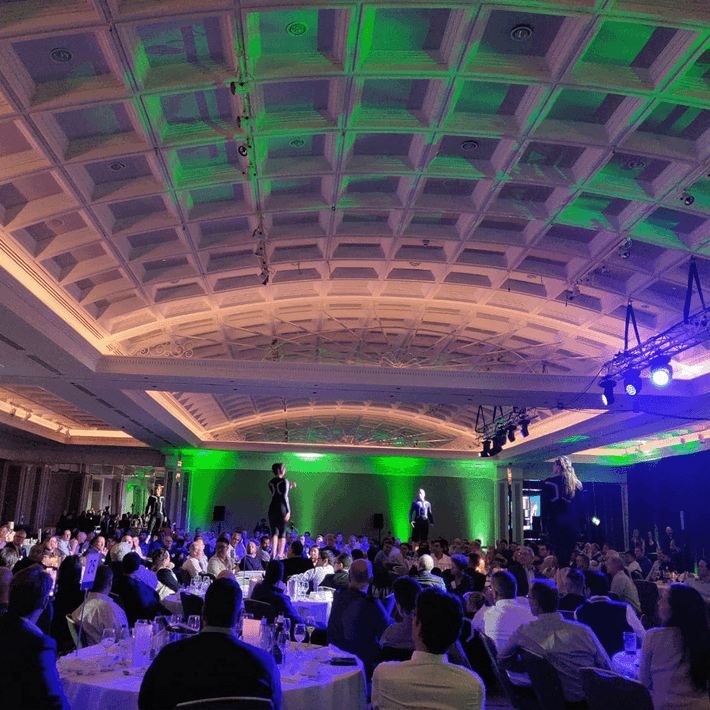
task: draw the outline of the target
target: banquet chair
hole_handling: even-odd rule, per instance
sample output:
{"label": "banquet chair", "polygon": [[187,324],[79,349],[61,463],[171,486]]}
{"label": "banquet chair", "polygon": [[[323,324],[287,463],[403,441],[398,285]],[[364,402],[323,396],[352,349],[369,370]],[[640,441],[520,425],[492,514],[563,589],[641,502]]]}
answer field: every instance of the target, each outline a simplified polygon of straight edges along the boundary
{"label": "banquet chair", "polygon": [[80,644],[79,639],[79,624],[74,621],[70,615],[66,615],[67,624],[72,640],[74,643],[75,648],[84,648],[87,644],[85,643],[86,639],[82,630],[82,640]]}
{"label": "banquet chair", "polygon": [[531,688],[524,686],[516,686],[510,680],[506,671],[500,668],[498,664],[498,657],[497,650],[493,641],[484,634],[480,634],[481,641],[490,659],[493,672],[502,687],[510,702],[512,707],[516,710],[540,710],[540,706],[535,696],[531,692]]}
{"label": "banquet chair", "polygon": [[658,613],[659,590],[655,582],[640,580],[634,580],[634,584],[638,592],[641,609],[641,621],[645,629],[652,628],[660,624],[660,619]]}
{"label": "banquet chair", "polygon": [[253,614],[254,619],[259,619],[266,618],[268,623],[273,623],[276,617],[276,611],[272,605],[266,602],[250,599],[243,599],[245,612]]}
{"label": "banquet chair", "polygon": [[558,672],[546,658],[526,649],[520,649],[519,654],[524,668],[531,682],[540,706],[544,710],[565,710],[567,706],[565,702],[564,695]]}
{"label": "banquet chair", "polygon": [[627,679],[615,673],[595,668],[581,668],[581,678],[585,694],[590,710],[653,710],[653,703],[650,693],[647,688],[637,681]]}
{"label": "banquet chair", "polygon": [[174,710],[273,710],[273,705],[270,699],[251,697],[221,697],[183,702],[178,704]]}
{"label": "banquet chair", "polygon": [[188,616],[195,615],[201,616],[204,603],[204,600],[198,596],[181,590],[180,596],[183,612],[183,617],[187,620]]}

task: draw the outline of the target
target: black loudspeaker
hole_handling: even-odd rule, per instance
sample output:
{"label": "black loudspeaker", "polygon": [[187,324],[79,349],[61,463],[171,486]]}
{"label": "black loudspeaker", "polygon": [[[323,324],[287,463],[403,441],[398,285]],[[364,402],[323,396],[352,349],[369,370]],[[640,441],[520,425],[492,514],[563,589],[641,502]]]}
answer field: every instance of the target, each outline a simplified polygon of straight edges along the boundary
{"label": "black loudspeaker", "polygon": [[223,522],[225,518],[225,506],[214,506],[213,517],[213,522]]}
{"label": "black loudspeaker", "polygon": [[375,529],[379,530],[383,529],[384,525],[384,515],[381,513],[375,513],[373,517],[374,527]]}

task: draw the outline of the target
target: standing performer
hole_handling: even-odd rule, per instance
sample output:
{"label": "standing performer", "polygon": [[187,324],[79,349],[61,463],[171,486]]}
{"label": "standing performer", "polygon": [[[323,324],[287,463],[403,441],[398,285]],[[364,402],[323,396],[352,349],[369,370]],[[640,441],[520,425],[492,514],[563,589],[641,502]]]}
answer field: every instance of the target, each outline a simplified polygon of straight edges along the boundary
{"label": "standing performer", "polygon": [[433,523],[433,517],[431,505],[425,498],[425,491],[422,489],[418,489],[418,498],[414,500],[411,506],[409,515],[410,519],[410,523],[413,529],[412,538],[412,542],[426,542],[428,538],[429,525]]}
{"label": "standing performer", "polygon": [[290,519],[290,512],[289,493],[290,489],[296,487],[296,482],[291,482],[285,478],[286,468],[283,463],[276,463],[271,466],[274,476],[268,483],[272,497],[268,512],[268,516],[272,540],[272,551],[273,559],[279,559],[284,558],[286,537],[286,524]]}
{"label": "standing performer", "polygon": [[584,526],[584,513],[582,484],[576,475],[569,457],[561,456],[555,459],[553,466],[553,476],[545,480],[542,492],[542,517],[543,531],[547,533],[554,554],[557,558],[559,568],[569,566],[574,546],[579,539]]}
{"label": "standing performer", "polygon": [[162,495],[163,485],[159,483],[155,486],[153,495],[149,496],[145,512],[145,516],[149,516],[146,542],[150,543],[154,534],[156,539],[164,521],[165,503],[164,498]]}

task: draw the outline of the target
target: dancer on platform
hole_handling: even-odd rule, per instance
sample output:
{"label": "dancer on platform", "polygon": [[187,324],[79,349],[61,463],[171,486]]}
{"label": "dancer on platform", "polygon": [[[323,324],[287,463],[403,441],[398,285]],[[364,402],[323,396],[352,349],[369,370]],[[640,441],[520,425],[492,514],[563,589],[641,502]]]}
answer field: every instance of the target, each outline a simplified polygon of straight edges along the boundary
{"label": "dancer on platform", "polygon": [[582,484],[577,477],[570,459],[564,455],[555,459],[553,466],[553,476],[545,480],[542,492],[542,515],[543,531],[547,534],[560,568],[569,566],[575,543],[579,540],[584,524],[584,513]]}
{"label": "dancer on platform", "polygon": [[145,512],[145,515],[149,517],[146,542],[150,543],[154,535],[157,540],[163,523],[165,510],[165,502],[162,494],[163,490],[163,485],[159,483],[155,487],[153,495],[149,496]]}
{"label": "dancer on platform", "polygon": [[411,527],[413,528],[412,539],[413,543],[422,542],[426,542],[428,538],[429,525],[433,523],[433,517],[431,505],[425,498],[425,493],[424,489],[418,489],[417,499],[412,502],[409,515]]}
{"label": "dancer on platform", "polygon": [[269,487],[272,497],[268,512],[268,516],[272,541],[272,559],[282,559],[285,553],[286,533],[286,525],[290,519],[290,512],[289,493],[290,489],[296,487],[296,482],[292,482],[285,478],[286,468],[283,463],[276,463],[271,466],[274,476],[269,482]]}

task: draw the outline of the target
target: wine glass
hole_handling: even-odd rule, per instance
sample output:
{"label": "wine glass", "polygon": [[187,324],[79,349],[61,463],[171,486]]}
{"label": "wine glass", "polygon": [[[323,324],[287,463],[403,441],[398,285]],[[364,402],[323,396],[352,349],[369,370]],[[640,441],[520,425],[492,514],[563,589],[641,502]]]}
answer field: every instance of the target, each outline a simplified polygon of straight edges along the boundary
{"label": "wine glass", "polygon": [[290,642],[290,637],[289,633],[283,630],[278,633],[277,644],[281,651],[281,662],[282,666],[285,665],[285,654]]}
{"label": "wine glass", "polygon": [[312,646],[312,634],[316,627],[316,623],[315,618],[310,614],[305,620],[306,629],[308,633],[309,638],[309,642]]}
{"label": "wine glass", "polygon": [[273,633],[273,628],[267,624],[261,625],[260,636],[260,643],[261,647],[267,654],[271,654],[273,649],[273,644],[274,640]]}
{"label": "wine glass", "polygon": [[182,622],[182,618],[181,615],[177,614],[171,614],[170,619],[170,626],[172,626],[173,627]]}
{"label": "wine glass", "polygon": [[287,617],[284,617],[282,623],[282,627],[284,632],[285,631],[290,637],[291,625],[291,619]]}
{"label": "wine glass", "polygon": [[125,666],[130,664],[132,660],[132,652],[133,638],[130,628],[123,626],[118,630],[116,632],[116,641],[121,651],[121,664]]}
{"label": "wine glass", "polygon": [[105,651],[109,649],[115,642],[115,630],[112,626],[104,629],[102,633],[102,637],[100,642]]}
{"label": "wine glass", "polygon": [[187,624],[189,628],[199,632],[201,624],[200,615],[189,615],[188,618]]}
{"label": "wine glass", "polygon": [[294,637],[298,643],[298,650],[300,654],[302,641],[306,638],[306,628],[305,624],[301,623],[297,623],[294,628]]}

